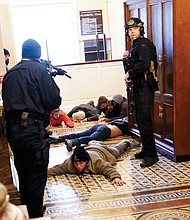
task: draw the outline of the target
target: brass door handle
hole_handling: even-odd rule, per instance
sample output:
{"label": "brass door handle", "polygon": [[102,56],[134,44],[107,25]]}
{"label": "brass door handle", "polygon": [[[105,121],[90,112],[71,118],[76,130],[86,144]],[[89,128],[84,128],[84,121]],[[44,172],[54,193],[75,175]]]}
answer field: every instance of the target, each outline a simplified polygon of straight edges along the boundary
{"label": "brass door handle", "polygon": [[163,115],[163,107],[161,106],[159,106],[159,117],[162,117]]}
{"label": "brass door handle", "polygon": [[161,66],[162,66],[162,55],[159,55],[158,58],[158,65]]}

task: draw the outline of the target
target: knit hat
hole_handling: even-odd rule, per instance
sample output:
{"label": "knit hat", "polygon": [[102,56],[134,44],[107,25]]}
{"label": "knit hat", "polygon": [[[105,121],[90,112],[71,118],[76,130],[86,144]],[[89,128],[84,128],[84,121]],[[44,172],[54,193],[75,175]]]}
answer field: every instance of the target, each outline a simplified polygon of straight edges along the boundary
{"label": "knit hat", "polygon": [[123,96],[121,94],[117,94],[113,96],[112,99],[114,101],[118,104],[121,105],[121,104],[123,100]]}
{"label": "knit hat", "polygon": [[74,151],[71,157],[72,158],[72,162],[82,162],[89,161],[91,160],[89,155],[88,152],[84,149],[85,148],[81,146],[77,146],[74,150]]}
{"label": "knit hat", "polygon": [[26,58],[30,59],[39,58],[41,57],[41,48],[40,44],[36,41],[32,39],[29,39],[25,41],[22,46],[22,58]]}
{"label": "knit hat", "polygon": [[72,117],[73,121],[82,120],[85,118],[85,112],[81,110],[79,110],[79,111],[72,114]]}

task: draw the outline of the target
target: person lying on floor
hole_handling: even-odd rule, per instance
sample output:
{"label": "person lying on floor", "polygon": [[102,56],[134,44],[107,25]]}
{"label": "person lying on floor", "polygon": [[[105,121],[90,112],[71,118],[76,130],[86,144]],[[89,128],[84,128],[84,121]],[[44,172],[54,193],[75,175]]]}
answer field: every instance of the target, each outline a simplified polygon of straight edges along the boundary
{"label": "person lying on floor", "polygon": [[100,96],[98,99],[97,105],[95,107],[96,110],[98,115],[99,115],[99,117],[103,114],[104,116],[106,112],[108,107],[108,102],[109,100],[104,96]]}
{"label": "person lying on floor", "polygon": [[126,117],[118,119],[113,120],[111,121],[107,124],[97,124],[86,130],[78,133],[72,133],[67,135],[61,136],[60,135],[56,142],[65,142],[66,146],[68,151],[72,151],[72,150],[74,146],[78,146],[82,144],[87,144],[92,140],[103,141],[109,138],[116,137],[122,135],[128,135],[130,134],[128,128],[128,118],[126,115]]}
{"label": "person lying on floor", "polygon": [[68,127],[72,128],[74,127],[74,123],[68,116],[64,111],[60,110],[60,108],[56,109],[51,112],[49,120],[50,120],[50,124],[49,125],[46,129],[47,131],[50,127],[54,126],[58,126],[63,125],[63,123]]}
{"label": "person lying on floor", "polygon": [[125,182],[121,179],[121,175],[118,172],[114,166],[117,162],[117,158],[125,151],[131,148],[129,140],[124,139],[120,142],[114,146],[110,146],[102,145],[96,146],[90,145],[84,148],[83,146],[77,146],[74,150],[73,154],[69,157],[62,163],[54,166],[48,169],[48,177],[53,176],[69,173],[72,174],[77,174],[81,176],[85,173],[101,174],[106,176],[111,179],[112,183],[118,186],[125,184]]}
{"label": "person lying on floor", "polygon": [[120,94],[115,94],[110,101],[109,100],[106,109],[105,114],[100,116],[99,118],[99,122],[105,121],[103,122],[108,122],[114,119],[122,118],[128,115],[128,103],[126,98]]}
{"label": "person lying on floor", "polygon": [[84,122],[85,116],[85,112],[81,110],[78,111],[73,113],[72,116],[72,121],[74,122],[81,123],[79,122]]}
{"label": "person lying on floor", "polygon": [[75,113],[79,111],[83,111],[85,114],[85,115],[82,121],[97,121],[99,117],[99,115],[98,115],[93,103],[91,102],[86,103],[88,104],[82,104],[78,105],[71,109],[71,111],[69,111],[67,115],[71,118],[72,118],[73,113]]}

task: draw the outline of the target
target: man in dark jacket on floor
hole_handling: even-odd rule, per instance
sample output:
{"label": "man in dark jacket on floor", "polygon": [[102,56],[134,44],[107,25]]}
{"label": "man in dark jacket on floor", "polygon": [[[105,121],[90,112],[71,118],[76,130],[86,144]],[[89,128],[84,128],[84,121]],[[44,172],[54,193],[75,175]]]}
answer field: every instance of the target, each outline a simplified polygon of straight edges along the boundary
{"label": "man in dark jacket on floor", "polygon": [[128,103],[126,98],[120,94],[115,94],[109,102],[108,100],[108,106],[104,116],[100,116],[99,120],[100,122],[103,121],[108,122],[114,119],[117,119],[122,118],[128,115]]}
{"label": "man in dark jacket on floor", "polygon": [[88,104],[81,104],[77,106],[76,106],[70,111],[69,112],[67,115],[71,118],[72,118],[73,113],[75,113],[79,111],[83,111],[85,114],[85,116],[82,121],[94,121],[98,120],[99,115],[98,115],[96,110],[94,106],[91,105],[91,103],[86,103]]}

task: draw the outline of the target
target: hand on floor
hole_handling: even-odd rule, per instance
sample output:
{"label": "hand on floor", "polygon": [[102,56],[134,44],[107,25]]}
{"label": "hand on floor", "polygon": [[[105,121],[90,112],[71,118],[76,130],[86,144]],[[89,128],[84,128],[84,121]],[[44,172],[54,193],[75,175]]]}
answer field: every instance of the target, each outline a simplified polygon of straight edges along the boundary
{"label": "hand on floor", "polygon": [[123,180],[119,178],[115,178],[112,182],[112,184],[117,186],[121,186],[125,184],[126,184]]}

